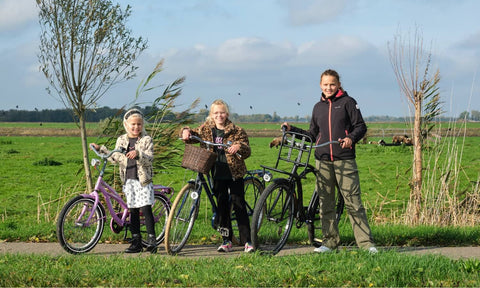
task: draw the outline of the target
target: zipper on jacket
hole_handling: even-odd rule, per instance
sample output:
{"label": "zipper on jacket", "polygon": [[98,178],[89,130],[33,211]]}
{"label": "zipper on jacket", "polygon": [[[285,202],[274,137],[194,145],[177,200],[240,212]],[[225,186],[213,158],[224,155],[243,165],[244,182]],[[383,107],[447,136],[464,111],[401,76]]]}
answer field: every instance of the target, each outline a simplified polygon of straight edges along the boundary
{"label": "zipper on jacket", "polygon": [[[332,125],[331,121],[332,115],[332,103],[331,99],[328,99],[329,103],[329,113],[328,117],[329,133],[329,141],[332,141]],[[331,144],[329,146],[331,162],[332,161],[334,160],[333,153],[333,144]]]}

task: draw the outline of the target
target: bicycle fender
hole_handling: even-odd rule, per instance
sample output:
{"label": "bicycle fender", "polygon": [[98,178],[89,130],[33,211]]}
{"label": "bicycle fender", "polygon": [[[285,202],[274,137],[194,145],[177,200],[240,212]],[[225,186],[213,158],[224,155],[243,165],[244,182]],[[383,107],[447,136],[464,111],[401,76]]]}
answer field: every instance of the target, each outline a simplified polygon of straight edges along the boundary
{"label": "bicycle fender", "polygon": [[[292,187],[292,184],[295,185],[295,182],[293,183],[284,178],[276,178],[271,181],[271,182],[276,184],[279,185],[285,185],[289,187],[294,191],[295,191],[294,187]],[[294,199],[296,200],[296,195],[294,195]]]}
{"label": "bicycle fender", "polygon": [[291,186],[288,180],[284,178],[276,178],[271,181],[272,182],[279,185],[284,185]]}
{"label": "bicycle fender", "polygon": [[81,194],[79,195],[85,198],[87,198],[94,199],[95,201],[95,197],[93,195],[89,194]]}

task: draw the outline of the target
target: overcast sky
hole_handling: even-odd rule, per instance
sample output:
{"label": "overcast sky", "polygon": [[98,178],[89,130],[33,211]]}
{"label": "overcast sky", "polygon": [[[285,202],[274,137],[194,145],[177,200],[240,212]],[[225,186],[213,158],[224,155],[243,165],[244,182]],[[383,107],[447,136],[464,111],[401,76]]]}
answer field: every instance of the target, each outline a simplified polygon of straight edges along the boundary
{"label": "overcast sky", "polygon": [[[276,113],[281,116],[310,115],[314,104],[320,98],[319,77],[325,69],[335,69],[340,73],[342,86],[358,102],[364,116],[409,116],[409,110],[405,98],[400,92],[390,61],[389,52],[396,35],[412,40],[416,29],[421,32],[425,50],[432,52],[432,70],[439,69],[441,77],[440,92],[447,116],[457,116],[461,111],[480,110],[480,21],[479,17],[480,1],[473,0],[261,0],[127,0],[118,2],[124,6],[130,3],[133,13],[127,24],[136,37],[141,36],[148,39],[149,46],[136,63],[139,69],[137,78],[117,86],[106,94],[97,105],[101,106],[120,107],[131,102],[140,81],[149,74],[160,59],[165,59],[165,68],[156,82],[166,84],[179,77],[186,76],[183,92],[177,104],[187,105],[197,98],[201,99],[199,108],[209,105],[214,99],[221,98],[229,103],[233,112],[241,114]],[[64,108],[60,102],[46,93],[47,81],[38,69],[39,63],[37,58],[39,41],[38,11],[34,0],[0,0],[0,75],[1,99],[0,110],[18,109],[33,110]],[[140,100],[147,103],[155,98],[154,94],[147,94]]]}

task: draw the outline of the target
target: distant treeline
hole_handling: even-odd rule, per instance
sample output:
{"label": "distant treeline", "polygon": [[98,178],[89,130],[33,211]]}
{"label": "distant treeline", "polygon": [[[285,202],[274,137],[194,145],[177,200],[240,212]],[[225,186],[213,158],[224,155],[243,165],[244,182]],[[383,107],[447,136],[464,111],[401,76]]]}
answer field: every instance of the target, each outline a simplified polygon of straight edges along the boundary
{"label": "distant treeline", "polygon": [[[9,111],[0,110],[0,122],[75,122],[75,117],[71,109],[57,109],[53,110],[49,109],[29,111],[25,110],[10,109]],[[288,117],[283,117],[274,113],[274,115],[266,114],[257,114],[241,115],[234,113],[229,117],[235,122],[240,122],[244,123],[255,122],[280,122],[284,121],[295,122],[309,122],[311,118],[298,116]],[[111,108],[106,106],[87,112],[87,122],[98,122],[107,118],[114,116],[120,117],[124,112],[116,108]],[[405,117],[379,116],[364,117],[366,122],[403,122],[407,120]],[[459,115],[458,119],[463,119],[475,121],[480,121],[480,111],[473,110],[469,112],[464,111]],[[200,109],[198,112],[190,116],[194,122],[200,122],[204,121],[208,114],[208,109]],[[141,109],[147,116],[155,108],[150,106]],[[178,116],[173,112],[164,117],[164,121],[168,121],[169,119],[173,119]],[[443,121],[452,121],[452,118],[445,117],[441,117],[436,120]]]}

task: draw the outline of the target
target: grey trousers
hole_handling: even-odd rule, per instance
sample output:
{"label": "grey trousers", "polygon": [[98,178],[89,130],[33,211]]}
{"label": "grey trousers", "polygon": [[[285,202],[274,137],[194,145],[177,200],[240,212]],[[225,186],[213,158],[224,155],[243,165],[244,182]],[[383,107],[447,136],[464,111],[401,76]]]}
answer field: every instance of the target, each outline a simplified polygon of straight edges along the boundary
{"label": "grey trousers", "polygon": [[345,208],[348,213],[354,234],[355,239],[358,247],[367,249],[374,244],[365,209],[361,200],[361,195],[359,175],[355,159],[345,160],[330,161],[316,160],[317,176],[316,187],[319,195],[320,205],[320,215],[322,227],[323,239],[323,245],[332,249],[336,249],[340,242],[340,238],[338,226],[335,220],[336,215],[335,206],[335,195],[337,187],[343,196],[345,201]]}

